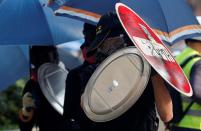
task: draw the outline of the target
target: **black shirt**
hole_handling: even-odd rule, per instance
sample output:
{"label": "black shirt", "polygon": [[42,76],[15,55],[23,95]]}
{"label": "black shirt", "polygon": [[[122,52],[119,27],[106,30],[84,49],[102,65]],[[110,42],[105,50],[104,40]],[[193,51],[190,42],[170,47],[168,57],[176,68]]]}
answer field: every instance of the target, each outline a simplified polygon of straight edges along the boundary
{"label": "black shirt", "polygon": [[157,129],[156,122],[158,121],[156,115],[155,109],[154,94],[152,84],[150,80],[145,90],[141,96],[135,104],[125,113],[119,117],[113,120],[108,122],[100,123],[94,122],[87,118],[82,109],[80,106],[80,98],[85,87],[89,79],[96,67],[96,65],[92,65],[88,66],[83,65],[69,72],[66,82],[66,91],[64,109],[64,116],[69,118],[70,117],[74,118],[79,124],[81,128],[79,129],[82,131],[102,131],[106,130],[119,131],[156,131]]}

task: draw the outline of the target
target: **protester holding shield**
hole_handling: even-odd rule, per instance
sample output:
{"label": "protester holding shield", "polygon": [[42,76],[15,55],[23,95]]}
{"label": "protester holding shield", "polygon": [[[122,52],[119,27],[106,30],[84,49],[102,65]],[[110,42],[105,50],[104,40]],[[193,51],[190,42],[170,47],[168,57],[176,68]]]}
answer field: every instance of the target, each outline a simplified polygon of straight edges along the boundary
{"label": "protester holding shield", "polygon": [[20,130],[23,131],[32,131],[33,126],[39,127],[39,131],[48,131],[52,130],[56,131],[56,130],[60,131],[67,130],[68,124],[62,116],[62,115],[57,112],[51,105],[47,100],[41,90],[38,80],[38,70],[41,65],[45,63],[51,63],[58,64],[59,60],[57,50],[55,46],[32,46],[30,50],[30,60],[32,68],[31,71],[31,77],[26,84],[23,91],[22,98],[22,106],[23,106],[19,113],[19,122]]}
{"label": "protester holding shield", "polygon": [[[107,57],[111,55],[118,50],[130,46],[133,48],[135,48],[122,27],[118,19],[116,14],[112,13],[107,14],[102,16],[96,28],[96,35],[88,50],[87,55],[90,56],[94,56],[96,62],[87,66],[78,72],[74,73],[76,75],[67,76],[66,86],[67,90],[76,90],[78,91],[73,93],[79,98],[74,99],[79,100],[76,105],[77,106],[72,107],[73,96],[66,90],[66,96],[64,109],[64,113],[66,117],[72,117],[76,116],[81,125],[79,130],[86,131],[101,131],[105,130],[124,131],[134,131],[132,130],[141,131],[157,131],[158,125],[158,120],[156,116],[155,107],[155,103],[161,118],[165,123],[172,119],[172,103],[171,98],[165,86],[163,79],[152,69],[151,78],[148,77],[148,83],[145,90],[137,101],[128,111],[116,118],[112,120],[107,120],[104,122],[95,122],[87,118],[82,110],[84,100],[84,98],[80,99],[84,91],[88,81],[96,69]],[[117,81],[113,81],[114,85],[118,85]],[[111,91],[112,91],[112,88],[107,88]],[[115,73],[116,72],[110,72]]]}

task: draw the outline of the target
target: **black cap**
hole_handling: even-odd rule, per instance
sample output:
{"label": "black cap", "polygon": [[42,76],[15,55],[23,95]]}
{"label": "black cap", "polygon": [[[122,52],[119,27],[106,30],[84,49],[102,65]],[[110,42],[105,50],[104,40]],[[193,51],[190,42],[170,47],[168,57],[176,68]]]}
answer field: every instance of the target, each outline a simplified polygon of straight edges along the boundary
{"label": "black cap", "polygon": [[113,13],[109,12],[111,13],[108,13],[102,16],[101,17],[97,25],[96,30],[96,36],[92,43],[87,52],[87,56],[91,56],[104,41],[107,38],[117,36],[124,33],[125,35],[125,32],[117,16],[117,14]]}

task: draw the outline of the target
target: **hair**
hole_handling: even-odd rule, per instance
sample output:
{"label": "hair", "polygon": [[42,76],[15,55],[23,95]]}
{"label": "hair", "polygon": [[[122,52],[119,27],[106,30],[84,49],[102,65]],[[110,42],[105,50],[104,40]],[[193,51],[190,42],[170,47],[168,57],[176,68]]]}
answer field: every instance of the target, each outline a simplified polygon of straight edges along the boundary
{"label": "hair", "polygon": [[53,63],[58,64],[59,62],[59,56],[57,50],[58,49],[54,46],[32,46],[32,48],[30,50],[30,60],[31,64],[33,64],[36,70],[37,69],[43,64],[46,63]]}

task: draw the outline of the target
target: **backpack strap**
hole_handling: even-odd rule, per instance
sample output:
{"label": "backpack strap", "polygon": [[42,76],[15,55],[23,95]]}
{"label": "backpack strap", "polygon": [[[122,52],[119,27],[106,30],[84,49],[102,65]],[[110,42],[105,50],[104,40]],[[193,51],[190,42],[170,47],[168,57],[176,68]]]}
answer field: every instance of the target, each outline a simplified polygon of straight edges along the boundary
{"label": "backpack strap", "polygon": [[194,103],[196,101],[192,100],[185,110],[183,112],[179,121],[181,121],[186,114]]}
{"label": "backpack strap", "polygon": [[195,58],[201,57],[201,55],[197,54],[195,54],[193,55],[188,57],[184,62],[179,65],[183,68],[184,68],[187,63],[191,60]]}

